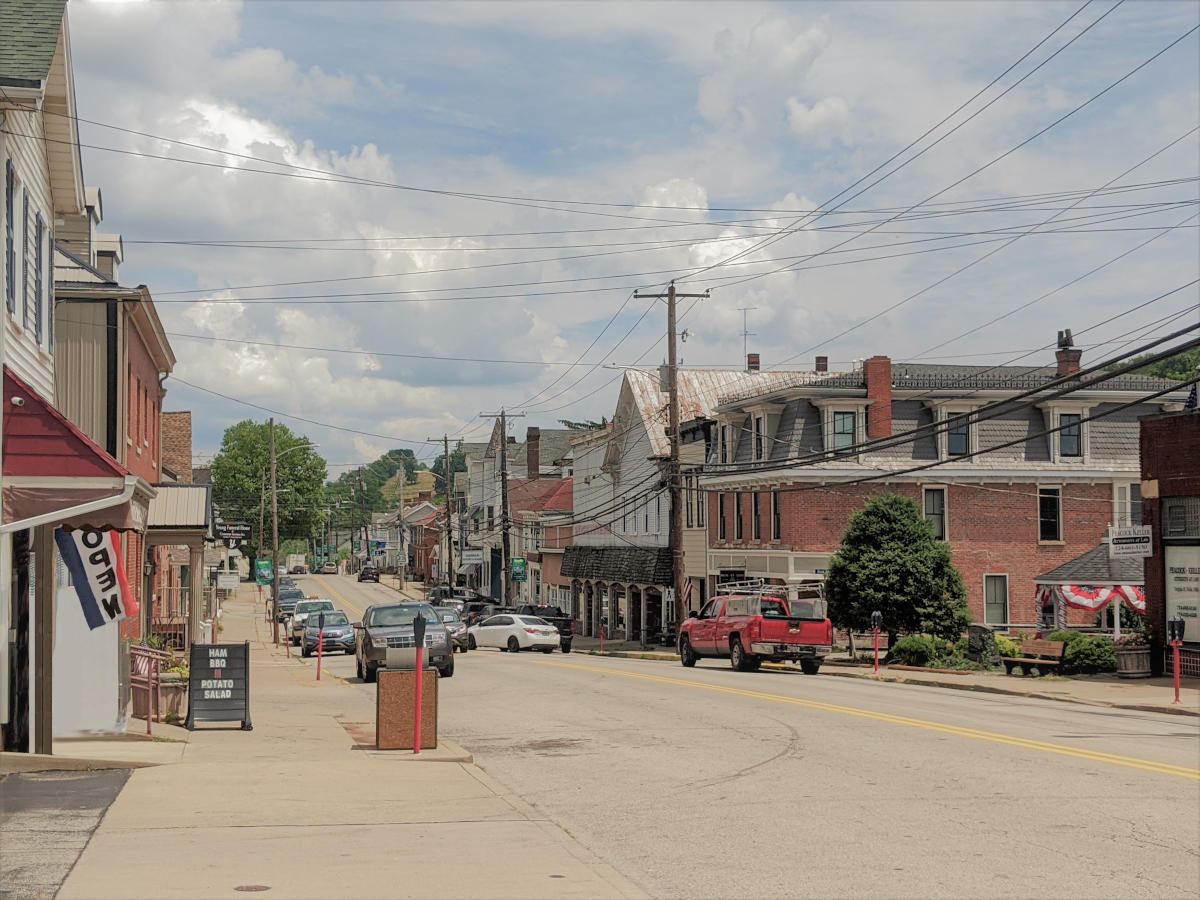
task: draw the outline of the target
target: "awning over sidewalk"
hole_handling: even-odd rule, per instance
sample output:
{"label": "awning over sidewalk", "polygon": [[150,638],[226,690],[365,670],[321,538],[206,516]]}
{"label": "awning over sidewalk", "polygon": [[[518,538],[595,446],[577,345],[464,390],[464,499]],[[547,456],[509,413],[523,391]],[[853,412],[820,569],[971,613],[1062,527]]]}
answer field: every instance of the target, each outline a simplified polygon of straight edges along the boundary
{"label": "awning over sidewalk", "polygon": [[5,530],[52,522],[66,529],[144,531],[153,487],[134,477],[20,378],[5,367],[3,375],[3,485],[1,497]]}
{"label": "awning over sidewalk", "polygon": [[605,547],[576,546],[565,547],[561,571],[563,576],[621,583],[651,585],[670,585],[672,581],[671,554],[669,548]]}

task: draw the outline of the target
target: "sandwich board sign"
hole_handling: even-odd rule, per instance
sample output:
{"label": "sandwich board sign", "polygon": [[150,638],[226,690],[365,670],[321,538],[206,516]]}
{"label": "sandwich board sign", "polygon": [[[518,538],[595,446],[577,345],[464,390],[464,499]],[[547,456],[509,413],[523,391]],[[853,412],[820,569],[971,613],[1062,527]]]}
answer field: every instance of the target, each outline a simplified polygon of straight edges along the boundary
{"label": "sandwich board sign", "polygon": [[241,644],[193,644],[191,648],[187,718],[185,725],[189,731],[194,730],[196,723],[240,721],[242,730],[252,731],[249,703],[249,640]]}

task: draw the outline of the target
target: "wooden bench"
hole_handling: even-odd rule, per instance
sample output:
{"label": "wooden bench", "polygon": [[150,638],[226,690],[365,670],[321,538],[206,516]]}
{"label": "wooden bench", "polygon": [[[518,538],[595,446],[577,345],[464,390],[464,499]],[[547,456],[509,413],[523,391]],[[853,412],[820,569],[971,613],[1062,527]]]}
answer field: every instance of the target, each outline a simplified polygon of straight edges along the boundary
{"label": "wooden bench", "polygon": [[1021,643],[1021,649],[1025,655],[1021,657],[1003,657],[1002,661],[1006,669],[1006,674],[1011,675],[1014,667],[1021,666],[1024,675],[1028,674],[1030,668],[1036,667],[1040,675],[1045,674],[1047,669],[1061,665],[1066,646],[1066,642],[1043,640],[1032,640]]}
{"label": "wooden bench", "polygon": [[[848,643],[852,636],[856,652],[864,651],[873,652],[874,646],[874,636],[872,632],[866,632],[864,633],[856,632],[852,635],[848,632],[844,632]],[[889,650],[889,637],[887,632],[881,631],[879,635],[879,648],[881,653]]]}
{"label": "wooden bench", "polygon": [[163,666],[170,660],[170,655],[164,652],[141,646],[135,646],[130,648],[130,683],[132,691],[145,691],[145,707],[147,727],[146,733],[151,734],[153,720],[161,721],[161,674]]}

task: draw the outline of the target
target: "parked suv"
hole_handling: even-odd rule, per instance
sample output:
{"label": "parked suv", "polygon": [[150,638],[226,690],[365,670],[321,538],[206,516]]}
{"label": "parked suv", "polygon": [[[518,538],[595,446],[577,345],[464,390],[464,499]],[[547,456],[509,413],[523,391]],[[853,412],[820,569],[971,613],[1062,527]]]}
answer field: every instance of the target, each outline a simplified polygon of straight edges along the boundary
{"label": "parked suv", "polygon": [[682,666],[691,667],[702,657],[727,657],[735,671],[756,671],[763,661],[799,663],[804,674],[816,674],[832,646],[832,625],[827,617],[825,600],[818,596],[788,598],[786,587],[774,592],[768,586],[760,592],[738,593],[712,598],[698,614],[692,613],[681,625],[678,645]]}
{"label": "parked suv", "polygon": [[358,573],[358,582],[371,581],[379,584],[380,576],[380,572],[377,566],[368,564],[363,566]]}
{"label": "parked suv", "polygon": [[305,624],[310,614],[325,611],[333,612],[335,608],[332,601],[327,599],[310,599],[308,600],[301,600],[296,603],[289,628],[290,638],[294,645],[299,645],[304,635]]}
{"label": "parked suv", "polygon": [[546,605],[526,604],[517,609],[519,614],[537,616],[555,627],[558,631],[560,636],[560,648],[563,653],[571,653],[573,637],[573,620],[559,607]]}
{"label": "parked suv", "polygon": [[356,660],[358,676],[365,682],[375,682],[378,668],[386,667],[387,649],[410,649],[415,647],[413,621],[419,613],[426,621],[425,646],[429,663],[438,669],[442,678],[452,677],[454,670],[454,659],[450,636],[440,617],[430,604],[414,602],[371,606],[365,612],[360,626],[356,627]]}

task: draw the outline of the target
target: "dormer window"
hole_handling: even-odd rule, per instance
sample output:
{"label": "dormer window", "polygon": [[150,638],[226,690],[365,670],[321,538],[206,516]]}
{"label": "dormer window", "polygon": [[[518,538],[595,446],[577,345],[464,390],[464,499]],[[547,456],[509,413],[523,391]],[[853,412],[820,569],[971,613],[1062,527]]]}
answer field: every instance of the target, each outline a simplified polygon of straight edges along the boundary
{"label": "dormer window", "polygon": [[766,420],[765,416],[760,415],[753,417],[754,458],[757,461],[765,458],[765,449],[766,437],[765,433],[766,425]]}
{"label": "dormer window", "polygon": [[852,452],[857,431],[857,412],[853,411],[835,410],[833,414],[833,440],[832,449],[837,453],[842,455]]}
{"label": "dormer window", "polygon": [[857,454],[859,446],[865,441],[865,425],[867,400],[855,398],[832,398],[810,401],[822,412],[822,428],[825,452],[841,456],[849,456]]}
{"label": "dormer window", "polygon": [[946,435],[948,456],[964,456],[970,453],[970,420],[964,416],[952,420],[948,426]]}
{"label": "dormer window", "polygon": [[724,464],[730,461],[731,454],[730,437],[730,426],[727,424],[722,424],[719,429],[718,452],[718,463]]}
{"label": "dormer window", "polygon": [[1057,463],[1086,464],[1089,455],[1088,438],[1088,424],[1086,420],[1092,404],[1073,402],[1052,401],[1041,406],[1047,427],[1053,431],[1048,437],[1051,461]]}
{"label": "dormer window", "polygon": [[1081,415],[1074,413],[1064,413],[1059,415],[1059,439],[1060,453],[1062,457],[1082,457],[1082,432]]}
{"label": "dormer window", "polygon": [[934,435],[939,459],[962,458],[966,461],[978,447],[978,423],[972,413],[979,405],[972,401],[950,400],[927,401],[927,406],[932,410],[934,426]]}

